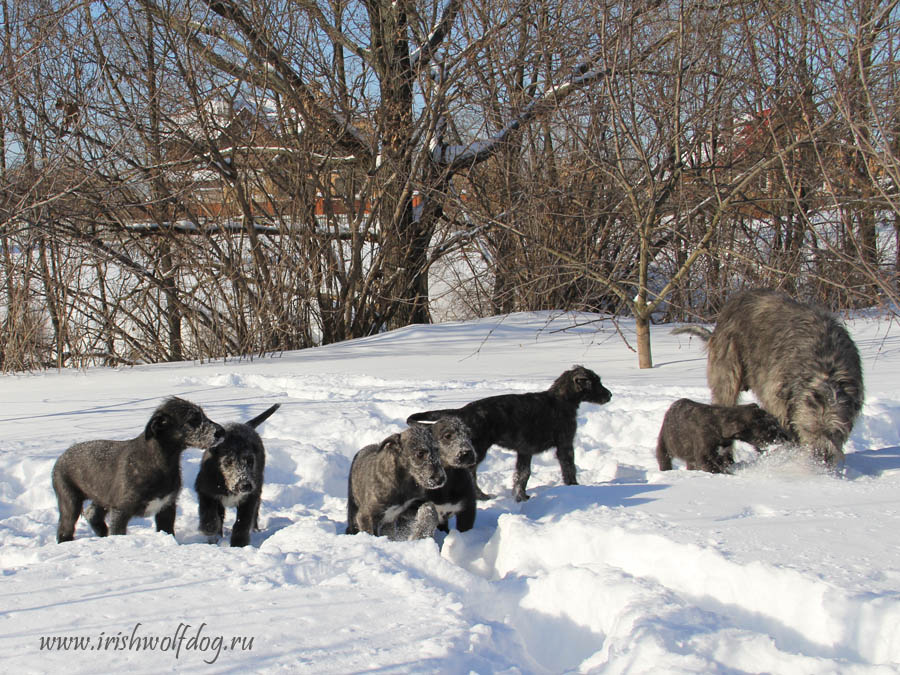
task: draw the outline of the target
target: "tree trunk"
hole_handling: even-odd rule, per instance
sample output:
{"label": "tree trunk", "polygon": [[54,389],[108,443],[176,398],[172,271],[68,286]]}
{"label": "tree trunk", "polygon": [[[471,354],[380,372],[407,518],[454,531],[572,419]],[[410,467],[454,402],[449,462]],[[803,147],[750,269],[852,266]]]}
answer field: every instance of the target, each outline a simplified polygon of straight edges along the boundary
{"label": "tree trunk", "polygon": [[641,369],[653,368],[652,360],[650,336],[650,316],[636,313],[636,330],[637,346],[639,365]]}
{"label": "tree trunk", "polygon": [[379,321],[385,329],[397,328],[413,323],[428,323],[427,247],[431,237],[425,212],[416,220],[413,203],[414,156],[413,79],[407,36],[409,27],[405,4],[375,0],[367,4],[371,25],[373,50],[381,75],[380,85],[381,105],[377,119],[383,141],[381,173],[391,177],[384,186],[377,212],[385,254],[384,280],[380,301]]}

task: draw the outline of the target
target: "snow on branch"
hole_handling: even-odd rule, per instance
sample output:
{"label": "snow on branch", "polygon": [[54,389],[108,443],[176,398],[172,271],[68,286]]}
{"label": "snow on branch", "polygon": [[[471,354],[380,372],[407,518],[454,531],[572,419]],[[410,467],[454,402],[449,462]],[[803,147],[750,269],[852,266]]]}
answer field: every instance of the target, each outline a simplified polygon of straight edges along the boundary
{"label": "snow on branch", "polygon": [[410,63],[413,70],[419,70],[427,66],[433,58],[435,51],[447,36],[461,6],[461,0],[449,0],[440,18],[433,27],[426,42],[418,48],[414,50],[410,56]]}
{"label": "snow on branch", "polygon": [[628,67],[609,67],[601,68],[596,65],[601,59],[599,53],[582,61],[573,67],[567,80],[559,85],[550,87],[542,94],[532,99],[499,132],[489,139],[476,141],[465,145],[447,145],[443,143],[441,135],[436,134],[430,146],[432,160],[451,173],[473,166],[493,156],[512,134],[536,118],[555,109],[563,99],[575,92],[592,85],[614,74],[618,76],[631,76],[649,72],[637,67],[639,63],[643,62],[676,36],[677,32],[673,30],[665,34],[637,55]]}
{"label": "snow on branch", "polygon": [[478,164],[495,154],[501,145],[509,139],[510,135],[539,116],[555,109],[564,98],[599,81],[609,74],[609,69],[591,68],[586,61],[573,69],[573,74],[566,82],[548,89],[541,95],[530,100],[526,106],[497,133],[488,139],[476,141],[463,145],[446,145],[441,141],[447,122],[441,119],[436,129],[435,137],[431,144],[431,156],[433,161],[451,171],[456,171]]}

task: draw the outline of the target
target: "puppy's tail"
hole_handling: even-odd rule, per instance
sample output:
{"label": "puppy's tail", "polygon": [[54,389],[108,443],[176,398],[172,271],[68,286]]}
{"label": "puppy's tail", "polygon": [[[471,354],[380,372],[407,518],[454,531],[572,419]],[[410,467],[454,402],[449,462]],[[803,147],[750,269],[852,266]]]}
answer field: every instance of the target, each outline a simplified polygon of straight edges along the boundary
{"label": "puppy's tail", "polygon": [[671,334],[688,334],[700,338],[703,342],[708,343],[713,333],[711,330],[700,326],[692,325],[686,325],[675,328],[671,331]]}
{"label": "puppy's tail", "polygon": [[262,413],[245,423],[254,428],[255,428],[265,421],[269,417],[280,407],[281,403],[276,403]]}
{"label": "puppy's tail", "polygon": [[406,423],[409,425],[419,422],[434,422],[448,415],[452,414],[457,411],[454,409],[443,409],[441,410],[437,410],[421,412],[412,414],[406,419]]}

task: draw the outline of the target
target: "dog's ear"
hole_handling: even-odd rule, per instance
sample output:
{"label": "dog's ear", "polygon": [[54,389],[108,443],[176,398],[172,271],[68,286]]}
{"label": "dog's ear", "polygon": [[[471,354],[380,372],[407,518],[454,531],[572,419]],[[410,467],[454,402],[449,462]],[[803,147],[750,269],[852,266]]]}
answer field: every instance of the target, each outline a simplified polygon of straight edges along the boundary
{"label": "dog's ear", "polygon": [[574,383],[576,387],[579,391],[585,392],[591,390],[593,385],[592,380],[586,375],[580,373],[575,375],[574,379]]}
{"label": "dog's ear", "polygon": [[379,451],[396,452],[400,451],[402,446],[400,434],[392,434],[392,435],[383,440],[379,447]]}
{"label": "dog's ear", "polygon": [[171,426],[171,418],[165,413],[156,411],[146,425],[145,432],[145,439],[148,440],[158,436]]}

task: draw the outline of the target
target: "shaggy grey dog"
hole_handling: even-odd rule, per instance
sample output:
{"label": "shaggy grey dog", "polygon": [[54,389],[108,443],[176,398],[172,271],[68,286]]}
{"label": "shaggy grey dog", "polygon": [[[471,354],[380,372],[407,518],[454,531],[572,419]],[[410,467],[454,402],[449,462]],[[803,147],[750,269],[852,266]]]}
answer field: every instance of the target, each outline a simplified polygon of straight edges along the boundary
{"label": "shaggy grey dog", "polygon": [[760,289],[740,293],[730,298],[719,314],[714,332],[696,327],[686,327],[672,332],[693,333],[708,341],[707,377],[714,405],[734,405],[741,391],[751,390],[760,402],[799,443],[810,448],[814,456],[833,466],[844,462],[843,446],[863,405],[863,375],[858,350],[843,325],[831,314],[819,308],[797,302],[782,294],[771,290]]}
{"label": "shaggy grey dog", "polygon": [[[393,539],[415,539],[430,535],[439,523],[433,503],[423,501],[426,490],[441,488],[447,478],[431,429],[415,424],[399,434],[392,434],[380,443],[367,446],[358,451],[352,462],[348,482],[348,513],[346,534],[354,534],[362,531],[374,535],[386,535]],[[408,525],[409,520],[405,514],[414,504],[420,504],[412,528],[401,528],[398,524]]]}
{"label": "shaggy grey dog", "polygon": [[769,443],[789,440],[789,436],[774,417],[755,404],[732,406],[707,405],[687,399],[679,399],[670,406],[666,413],[659,433],[656,452],[659,468],[664,471],[672,469],[672,459],[676,457],[685,460],[689,470],[700,469],[715,473],[727,471],[734,463],[732,443],[737,440],[746,442],[756,447]]}
{"label": "shaggy grey dog", "polygon": [[[437,527],[448,533],[450,520],[455,517],[455,528],[462,532],[470,530],[474,525],[477,509],[475,487],[471,472],[476,463],[476,456],[471,441],[469,429],[457,416],[445,416],[430,425],[446,475],[446,481],[442,487],[426,491],[423,503],[428,502],[433,504],[437,513]],[[414,509],[418,510],[418,505],[414,505]],[[415,423],[426,425],[430,423]]]}
{"label": "shaggy grey dog", "polygon": [[[577,484],[574,460],[574,438],[577,426],[577,410],[582,401],[605,405],[612,397],[594,372],[582,366],[575,366],[558,377],[547,391],[530,393],[499,395],[476,400],[458,409],[445,409],[415,413],[407,418],[407,424],[425,421],[434,421],[446,416],[457,416],[469,429],[478,464],[483,460],[489,447],[495,444],[517,452],[513,491],[516,501],[523,501],[529,498],[525,490],[531,471],[531,461],[533,455],[555,447],[564,483],[568,485]],[[472,474],[479,499],[492,498],[478,488],[475,468]]]}
{"label": "shaggy grey dog", "polygon": [[[52,471],[52,482],[59,506],[58,543],[74,539],[75,525],[86,499],[93,502],[84,514],[97,536],[124,534],[131,517],[155,515],[156,530],[174,534],[177,497],[182,485],[180,465],[181,454],[188,446],[206,449],[222,440],[224,433],[222,427],[207,418],[200,406],[175,396],[164,401],[154,412],[141,435],[131,440],[99,440],[77,443],[66,450],[57,460]],[[109,528],[106,522],[107,512],[110,516]]]}
{"label": "shaggy grey dog", "polygon": [[236,517],[229,545],[236,547],[246,546],[249,542],[251,529],[258,530],[258,519],[264,475],[265,451],[261,438],[255,429],[279,408],[281,404],[275,404],[259,415],[245,423],[231,423],[224,426],[225,436],[221,443],[205,450],[195,482],[195,489],[198,497],[199,523],[200,529],[213,543],[222,537],[225,507],[236,507]]}

